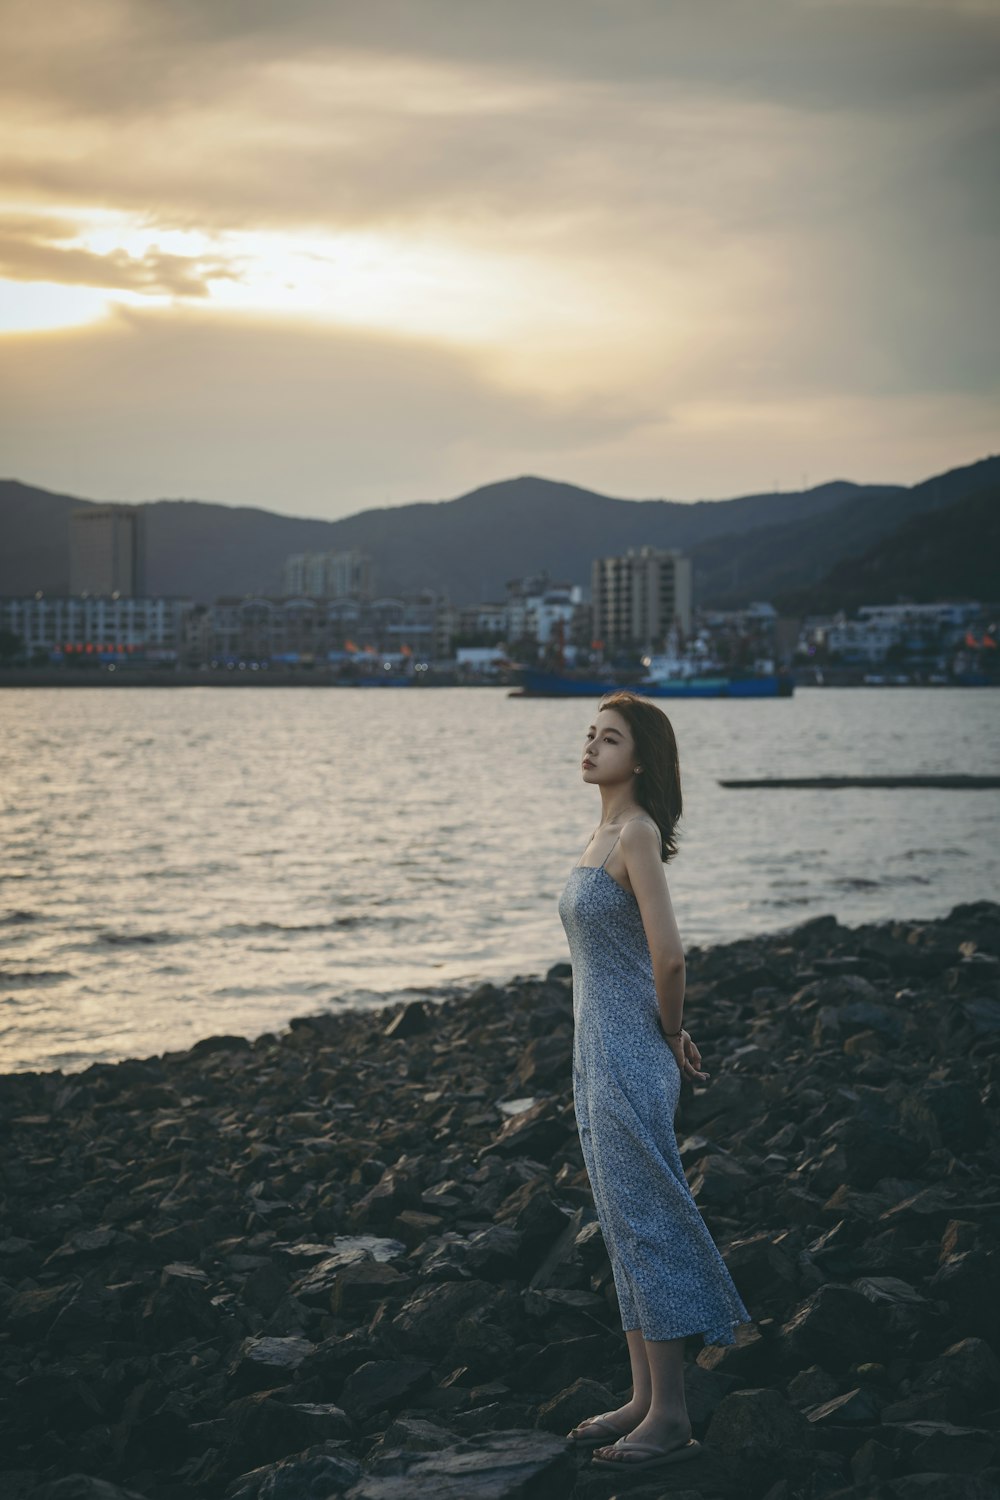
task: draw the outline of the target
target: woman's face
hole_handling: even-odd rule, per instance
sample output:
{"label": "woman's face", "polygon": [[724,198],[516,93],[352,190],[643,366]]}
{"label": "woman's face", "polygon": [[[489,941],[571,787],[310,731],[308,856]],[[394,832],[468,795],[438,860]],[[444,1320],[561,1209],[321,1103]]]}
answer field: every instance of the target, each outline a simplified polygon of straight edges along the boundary
{"label": "woman's face", "polygon": [[586,729],[583,757],[583,780],[593,784],[607,784],[629,779],[634,773],[634,740],[624,719],[615,709],[603,709],[597,715],[594,722]]}

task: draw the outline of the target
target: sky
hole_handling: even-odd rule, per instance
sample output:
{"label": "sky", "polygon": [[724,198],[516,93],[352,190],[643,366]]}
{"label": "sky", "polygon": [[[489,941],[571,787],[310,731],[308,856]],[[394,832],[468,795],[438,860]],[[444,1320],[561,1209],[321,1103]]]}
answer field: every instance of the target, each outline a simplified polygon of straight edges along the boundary
{"label": "sky", "polygon": [[379,0],[0,0],[4,131],[0,132],[0,476],[96,500],[201,499],[332,519],[373,507],[448,498],[501,479],[531,472],[626,498],[708,499],[847,479],[908,484],[999,450],[1000,0]]}

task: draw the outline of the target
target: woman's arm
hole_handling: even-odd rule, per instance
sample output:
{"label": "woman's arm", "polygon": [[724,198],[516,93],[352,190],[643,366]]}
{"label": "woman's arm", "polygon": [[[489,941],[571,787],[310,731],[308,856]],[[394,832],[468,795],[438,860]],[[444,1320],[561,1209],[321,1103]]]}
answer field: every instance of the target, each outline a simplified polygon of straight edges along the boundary
{"label": "woman's arm", "polygon": [[620,839],[629,879],[640,910],[651,958],[661,1024],[664,1033],[682,1033],[678,1036],[666,1036],[684,1076],[704,1078],[707,1074],[700,1071],[700,1054],[688,1034],[681,1029],[686,981],[686,968],[682,943],[673,910],[661,855],[661,843],[658,831],[638,817],[624,826]]}

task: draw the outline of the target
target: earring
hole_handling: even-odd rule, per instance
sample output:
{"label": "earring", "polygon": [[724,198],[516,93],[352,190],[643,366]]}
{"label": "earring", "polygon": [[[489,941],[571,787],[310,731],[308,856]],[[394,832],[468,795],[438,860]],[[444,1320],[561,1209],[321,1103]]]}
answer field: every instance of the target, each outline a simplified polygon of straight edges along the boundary
{"label": "earring", "polygon": [[633,771],[637,774],[641,772],[641,768],[640,767],[636,767]]}

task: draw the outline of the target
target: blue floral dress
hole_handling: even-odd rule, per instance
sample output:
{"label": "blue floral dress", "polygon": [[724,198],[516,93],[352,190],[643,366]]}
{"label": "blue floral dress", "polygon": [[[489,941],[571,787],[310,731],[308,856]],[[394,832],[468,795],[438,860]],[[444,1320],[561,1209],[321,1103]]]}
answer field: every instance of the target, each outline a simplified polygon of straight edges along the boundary
{"label": "blue floral dress", "polygon": [[701,1332],[705,1344],[735,1344],[733,1325],[751,1320],[686,1182],[673,1124],[681,1086],[680,1068],[662,1035],[651,956],[637,899],[604,869],[600,866],[575,865],[560,896],[558,910],[567,935],[572,960],[574,1016],[573,1093],[579,1135],[597,1213],[611,1261],[624,1331],[639,1328],[647,1340],[667,1340]]}

